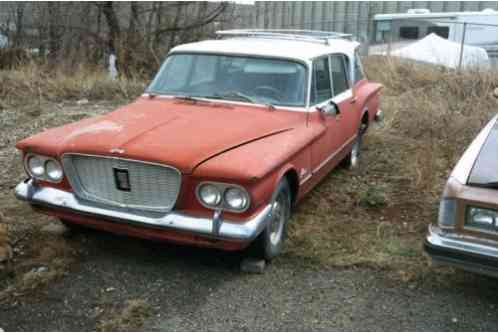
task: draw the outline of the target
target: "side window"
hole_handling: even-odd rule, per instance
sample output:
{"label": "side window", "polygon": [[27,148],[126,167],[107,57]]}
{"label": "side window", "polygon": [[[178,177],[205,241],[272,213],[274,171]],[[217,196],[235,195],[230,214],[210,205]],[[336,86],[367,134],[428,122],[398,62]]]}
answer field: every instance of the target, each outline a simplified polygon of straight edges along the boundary
{"label": "side window", "polygon": [[312,82],[311,101],[312,105],[320,103],[332,98],[331,81],[329,67],[329,62],[328,57],[324,57],[314,61],[313,64]]}
{"label": "side window", "polygon": [[354,70],[354,83],[355,83],[365,78],[365,77],[361,60],[358,53],[356,52],[355,51]]}
{"label": "side window", "polygon": [[332,78],[333,84],[334,96],[339,94],[349,89],[348,77],[346,69],[344,56],[340,55],[332,55],[330,59],[331,59],[331,66]]}

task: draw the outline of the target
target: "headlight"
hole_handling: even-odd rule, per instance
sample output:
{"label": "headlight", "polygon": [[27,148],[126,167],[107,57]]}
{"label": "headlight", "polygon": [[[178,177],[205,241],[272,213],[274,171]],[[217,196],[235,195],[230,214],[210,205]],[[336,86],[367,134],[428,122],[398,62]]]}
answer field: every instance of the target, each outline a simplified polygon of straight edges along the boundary
{"label": "headlight", "polygon": [[201,204],[207,208],[225,210],[240,213],[246,210],[250,204],[250,198],[248,193],[244,188],[237,185],[217,182],[202,182],[197,188],[196,193],[197,197]]}
{"label": "headlight", "polygon": [[473,227],[495,231],[497,231],[498,213],[497,211],[489,209],[469,206],[467,209],[466,220],[466,225]]}
{"label": "headlight", "polygon": [[238,188],[233,187],[228,189],[227,189],[224,195],[224,199],[226,203],[231,209],[238,210],[242,210],[247,206],[248,200],[247,194],[242,190]]}
{"label": "headlight", "polygon": [[26,169],[30,176],[39,180],[42,180],[50,182],[60,182],[63,178],[64,175],[62,166],[58,161],[52,158],[40,155],[28,154],[24,161]]}
{"label": "headlight", "polygon": [[201,201],[205,204],[209,206],[218,206],[220,203],[222,198],[221,196],[221,192],[215,185],[211,184],[202,184],[199,190],[199,197]]}
{"label": "headlight", "polygon": [[43,159],[39,156],[34,155],[29,157],[27,163],[29,172],[34,176],[37,177],[41,177],[44,175],[45,171],[44,163]]}
{"label": "headlight", "polygon": [[52,181],[58,182],[58,181],[62,180],[63,176],[63,171],[61,165],[56,160],[50,159],[45,164],[45,168],[47,177]]}
{"label": "headlight", "polygon": [[440,226],[445,227],[451,227],[455,225],[456,221],[455,222],[456,216],[456,203],[455,199],[451,199],[443,198],[440,203],[439,210],[438,222]]}

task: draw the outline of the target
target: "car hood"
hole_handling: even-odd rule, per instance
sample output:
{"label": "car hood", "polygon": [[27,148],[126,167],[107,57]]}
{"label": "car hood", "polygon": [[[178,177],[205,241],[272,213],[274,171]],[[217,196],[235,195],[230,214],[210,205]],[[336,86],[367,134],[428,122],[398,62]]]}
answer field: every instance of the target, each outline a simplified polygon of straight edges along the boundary
{"label": "car hood", "polygon": [[165,98],[154,98],[142,97],[130,104],[106,115],[87,119],[61,127],[49,130],[19,142],[17,147],[25,151],[30,151],[53,156],[60,156],[66,153],[76,153],[112,156],[167,164],[175,167],[184,173],[191,173],[195,167],[212,157],[241,145],[266,137],[290,130],[303,119],[305,113],[284,111],[271,111],[265,107],[241,105],[228,103],[184,101]]}

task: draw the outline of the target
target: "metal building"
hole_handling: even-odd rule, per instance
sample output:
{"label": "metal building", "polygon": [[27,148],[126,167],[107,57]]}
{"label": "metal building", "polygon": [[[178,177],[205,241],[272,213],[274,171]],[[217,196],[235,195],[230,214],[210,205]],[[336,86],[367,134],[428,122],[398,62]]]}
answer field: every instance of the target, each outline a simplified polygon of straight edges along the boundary
{"label": "metal building", "polygon": [[303,29],[313,29],[343,32],[352,34],[361,41],[368,41],[371,35],[373,16],[377,14],[388,13],[402,13],[410,9],[425,8],[433,12],[479,11],[487,8],[498,10],[498,1],[367,1],[300,1],[294,2],[278,1],[256,1],[251,12],[245,15],[242,26],[246,28],[265,28],[280,29],[284,28]]}

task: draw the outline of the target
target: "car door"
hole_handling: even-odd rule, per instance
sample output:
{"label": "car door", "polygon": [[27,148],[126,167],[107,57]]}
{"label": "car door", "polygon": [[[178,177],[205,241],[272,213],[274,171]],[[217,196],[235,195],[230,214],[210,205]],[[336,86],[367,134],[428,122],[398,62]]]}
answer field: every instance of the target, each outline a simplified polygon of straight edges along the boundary
{"label": "car door", "polygon": [[347,56],[343,54],[334,54],[330,56],[330,64],[332,81],[333,93],[334,96],[332,100],[339,106],[340,114],[337,120],[340,124],[341,131],[337,134],[341,136],[338,140],[341,142],[340,146],[346,145],[356,134],[358,125],[359,115],[355,108],[355,98],[349,77],[350,69],[350,63]]}
{"label": "car door", "polygon": [[[342,137],[340,123],[341,115],[327,112],[319,112],[314,115],[314,124],[320,127],[323,131],[322,135],[312,144],[312,167],[313,173],[317,173],[332,160],[342,143]],[[312,109],[321,110],[326,110],[333,98],[333,94],[330,68],[330,57],[327,55],[313,60],[310,97],[310,104]]]}

